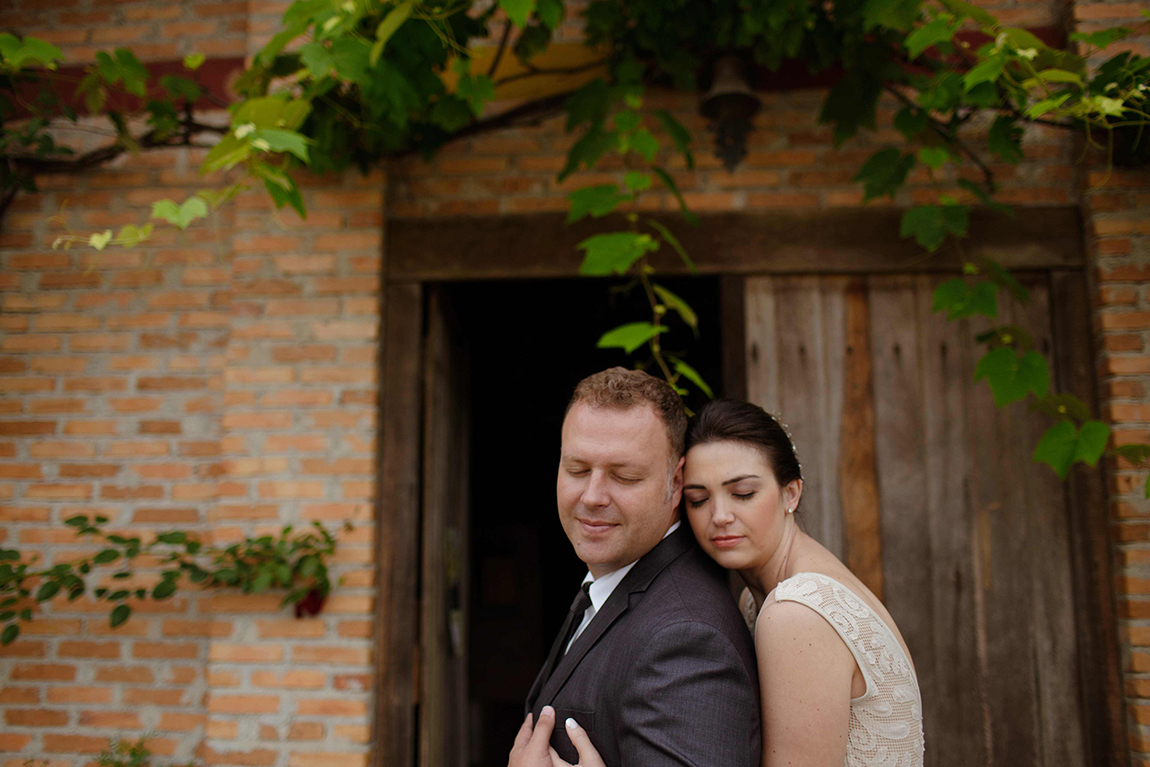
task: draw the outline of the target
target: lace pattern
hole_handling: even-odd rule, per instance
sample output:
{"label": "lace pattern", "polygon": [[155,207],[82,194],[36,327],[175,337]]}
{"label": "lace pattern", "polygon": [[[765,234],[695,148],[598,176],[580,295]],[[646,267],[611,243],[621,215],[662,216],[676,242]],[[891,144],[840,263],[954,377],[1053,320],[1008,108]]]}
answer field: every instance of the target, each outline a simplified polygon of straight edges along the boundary
{"label": "lace pattern", "polygon": [[[779,584],[774,593],[776,601],[794,601],[805,605],[822,615],[841,637],[853,654],[866,681],[866,694],[851,700],[845,767],[921,767],[924,763],[924,739],[920,690],[912,667],[898,640],[887,625],[867,604],[839,582],[823,574],[806,572],[797,574]],[[742,599],[743,612],[752,628],[757,617],[753,599]]]}

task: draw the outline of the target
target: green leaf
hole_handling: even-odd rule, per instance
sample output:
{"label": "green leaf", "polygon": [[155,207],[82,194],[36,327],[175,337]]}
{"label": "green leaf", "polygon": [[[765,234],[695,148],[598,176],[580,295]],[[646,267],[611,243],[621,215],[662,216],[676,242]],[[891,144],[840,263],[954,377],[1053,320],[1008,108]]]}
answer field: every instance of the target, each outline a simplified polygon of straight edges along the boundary
{"label": "green leaf", "polygon": [[341,80],[364,85],[368,78],[368,74],[372,66],[369,60],[370,54],[370,46],[361,39],[350,37],[340,37],[333,40],[331,46],[331,59],[336,72]]}
{"label": "green leaf", "polygon": [[1061,69],[1050,68],[1039,71],[1037,74],[1038,78],[1046,82],[1075,84],[1080,87],[1083,85],[1082,78],[1076,73]]}
{"label": "green leaf", "polygon": [[844,141],[857,133],[860,128],[874,129],[877,103],[882,90],[883,84],[881,80],[861,68],[848,70],[845,76],[831,88],[824,102],[819,118],[820,124],[834,124],[834,143],[836,147],[841,145]]}
{"label": "green leaf", "polygon": [[986,281],[976,282],[972,288],[964,278],[954,278],[938,285],[933,292],[933,312],[946,312],[948,321],[972,316],[979,314],[993,318],[997,318],[997,296],[998,286],[992,282]]}
{"label": "green leaf", "polygon": [[498,5],[505,13],[512,23],[521,28],[525,26],[528,16],[535,7],[535,0],[498,0]]}
{"label": "green leaf", "polygon": [[1033,461],[1047,463],[1052,467],[1061,479],[1065,479],[1072,464],[1079,461],[1095,466],[1103,452],[1110,433],[1110,427],[1100,421],[1086,421],[1080,430],[1069,421],[1061,421],[1050,428],[1043,436],[1033,454]]}
{"label": "green leaf", "polygon": [[713,398],[713,393],[711,389],[698,372],[684,361],[672,357],[674,370],[683,377],[690,381],[704,393],[709,398]]}
{"label": "green leaf", "polygon": [[109,243],[112,239],[113,235],[112,230],[108,229],[101,233],[94,233],[89,236],[88,244],[98,251],[102,251]]}
{"label": "green leaf", "polygon": [[265,187],[277,208],[282,208],[286,205],[290,205],[298,214],[302,218],[306,217],[306,212],[300,191],[295,185],[293,181],[291,186],[287,188],[269,179],[265,179]]}
{"label": "green leaf", "polygon": [[190,71],[195,71],[199,69],[206,60],[205,54],[197,52],[193,52],[184,56],[182,64],[183,63],[184,68]]}
{"label": "green leaf", "polygon": [[247,139],[238,137],[232,133],[222,139],[209,151],[202,164],[202,171],[210,173],[219,170],[228,170],[249,157],[252,149],[251,145]]}
{"label": "green leaf", "polygon": [[620,202],[632,199],[629,195],[621,195],[616,184],[607,184],[581,188],[575,190],[568,195],[570,207],[566,221],[568,225],[589,215],[596,218],[612,213]]}
{"label": "green leaf", "polygon": [[996,284],[1005,289],[1022,303],[1029,301],[1029,291],[1017,281],[1012,274],[998,263],[990,259],[982,259],[980,262],[987,274]]}
{"label": "green leaf", "polygon": [[668,308],[675,311],[688,326],[698,335],[698,318],[696,312],[684,300],[661,285],[653,283],[652,288],[663,304]]}
{"label": "green leaf", "polygon": [[624,181],[625,186],[632,192],[642,191],[650,188],[653,182],[652,177],[648,174],[637,171],[629,171],[625,174]]}
{"label": "green leaf", "polygon": [[177,589],[177,585],[175,581],[170,579],[164,579],[152,589],[152,598],[159,600],[165,599],[171,596]]}
{"label": "green leaf", "polygon": [[939,169],[943,165],[950,160],[950,154],[945,148],[939,147],[923,147],[918,150],[917,155],[919,161],[935,170]]}
{"label": "green leaf", "polygon": [[1150,460],[1150,444],[1133,443],[1113,447],[1115,454],[1136,465],[1140,465]]}
{"label": "green leaf", "polygon": [[1127,37],[1131,34],[1132,30],[1125,27],[1115,27],[1091,33],[1073,33],[1068,37],[1072,41],[1079,41],[1095,47],[1099,49],[1103,49],[1116,42]]}
{"label": "green leaf", "polygon": [[[252,145],[262,150],[280,153],[289,152],[305,163],[309,162],[308,144],[312,141],[298,132],[278,129],[262,129],[255,132],[252,139]],[[256,144],[262,140],[263,144]]]}
{"label": "green leaf", "polygon": [[42,584],[38,590],[35,598],[39,603],[50,599],[56,595],[60,589],[60,583],[56,581],[47,581]]}
{"label": "green leaf", "polygon": [[665,326],[653,325],[648,322],[639,322],[622,325],[606,333],[599,339],[597,344],[598,348],[621,348],[629,354],[658,335],[669,330]]}
{"label": "green leaf", "polygon": [[1058,108],[1070,98],[1072,94],[1068,92],[1064,92],[1055,96],[1041,100],[1033,104],[1025,110],[1025,116],[1031,119],[1036,119],[1045,115]]}
{"label": "green leaf", "polygon": [[160,78],[160,84],[168,93],[173,98],[182,98],[190,104],[194,104],[200,97],[202,93],[201,87],[196,83],[188,78],[172,75],[165,75]]}
{"label": "green leaf", "polygon": [[0,645],[9,645],[18,637],[20,630],[18,624],[12,623],[4,628],[3,632],[0,632]]}
{"label": "green leaf", "polygon": [[690,146],[692,141],[691,133],[666,109],[655,110],[655,115],[671,138],[678,152],[683,155],[688,169],[694,169],[694,161]]}
{"label": "green leaf", "polygon": [[604,276],[612,274],[623,274],[644,254],[658,249],[658,244],[650,235],[627,232],[619,232],[592,236],[578,244],[577,248],[585,251],[585,258],[580,267],[580,273],[589,276]]}
{"label": "green leaf", "polygon": [[272,570],[265,568],[260,571],[251,584],[251,592],[258,593],[265,591],[270,587],[273,577]]}
{"label": "green leaf", "polygon": [[300,47],[298,51],[302,62],[314,78],[319,79],[331,74],[335,66],[334,58],[328,47],[318,42],[309,42]]}
{"label": "green leaf", "polygon": [[907,175],[915,162],[914,156],[909,154],[904,155],[896,148],[888,148],[871,155],[852,180],[864,183],[864,202],[887,194],[892,198],[905,181]]}
{"label": "green leaf", "polygon": [[540,21],[547,27],[551,29],[557,28],[562,22],[564,18],[565,12],[564,6],[562,0],[538,0],[538,4],[536,10],[536,14]]}
{"label": "green leaf", "polygon": [[581,165],[591,169],[604,153],[616,145],[617,133],[613,131],[606,132],[594,125],[579,140],[574,143],[568,152],[567,162],[556,179],[562,181]]}
{"label": "green leaf", "polygon": [[154,225],[149,223],[139,227],[131,224],[123,226],[116,236],[115,240],[125,247],[133,247],[147,240],[154,229]]}
{"label": "green leaf", "polygon": [[457,86],[457,94],[466,100],[473,115],[478,117],[486,104],[494,98],[494,84],[491,78],[484,74],[473,75],[465,74],[460,77]]}
{"label": "green leaf", "polygon": [[1005,162],[1016,164],[1022,160],[1024,156],[1021,148],[1022,128],[1018,126],[1013,118],[1001,114],[993,122],[987,136],[987,145],[990,150],[998,155]]}
{"label": "green leaf", "polygon": [[1060,420],[1068,419],[1084,422],[1090,420],[1090,410],[1082,400],[1072,394],[1049,394],[1044,398],[1035,400],[1032,404],[1032,408],[1038,412],[1042,412],[1053,418]]}
{"label": "green leaf", "polygon": [[896,30],[905,31],[910,30],[918,17],[921,4],[921,0],[864,0],[863,9],[864,31],[869,31],[877,26],[884,26]]}
{"label": "green leaf", "polygon": [[131,607],[125,604],[118,604],[112,611],[110,617],[110,627],[115,628],[124,623],[130,617],[131,611]]}
{"label": "green leaf", "polygon": [[905,237],[913,236],[919,244],[933,252],[944,242],[949,233],[960,237],[965,235],[967,230],[969,209],[965,206],[953,205],[921,205],[907,210],[903,215],[900,222],[900,236]]}
{"label": "green leaf", "polygon": [[993,392],[995,404],[1000,407],[1024,399],[1030,391],[1039,397],[1045,397],[1049,388],[1049,370],[1046,358],[1037,352],[1031,351],[1020,356],[1011,348],[1003,347],[989,352],[981,359],[976,367],[974,381],[986,378]]}
{"label": "green leaf", "polygon": [[647,128],[639,128],[633,132],[629,138],[630,148],[636,152],[648,162],[653,161],[659,149],[658,141],[654,137]]}
{"label": "green leaf", "polygon": [[172,531],[158,534],[156,540],[161,543],[175,545],[181,545],[185,543],[187,539],[187,534],[183,531]]}
{"label": "green leaf", "polygon": [[963,76],[962,81],[965,90],[969,91],[980,83],[987,82],[995,82],[1001,74],[1006,62],[1006,56],[1000,53],[994,53],[988,58],[980,62],[973,67]]}
{"label": "green leaf", "polygon": [[65,520],[65,524],[74,527],[83,527],[89,525],[89,517],[82,515],[76,515]]}
{"label": "green leaf", "polygon": [[658,232],[664,240],[674,249],[690,272],[696,274],[698,270],[687,252],[678,239],[672,234],[668,228],[659,222],[653,219],[647,219],[646,223]]}
{"label": "green leaf", "polygon": [[911,60],[916,58],[929,48],[952,39],[958,27],[958,22],[952,22],[952,18],[948,15],[940,15],[940,16],[913,31],[906,37],[904,42]]}
{"label": "green leaf", "polygon": [[929,126],[929,118],[927,112],[910,106],[905,106],[896,115],[893,123],[896,130],[903,134],[908,140],[912,140]]}
{"label": "green leaf", "polygon": [[404,0],[390,10],[376,28],[376,44],[379,48],[379,52],[372,50],[372,58],[370,62],[372,66],[377,62],[386,44],[399,28],[411,15],[414,5],[413,0]]}
{"label": "green leaf", "polygon": [[986,11],[964,0],[939,0],[940,4],[959,19],[966,18],[972,19],[983,28],[992,28],[998,25],[997,19]]}
{"label": "green leaf", "polygon": [[106,564],[114,561],[120,557],[120,552],[116,549],[109,548],[99,551],[93,558],[93,562],[97,564]]}
{"label": "green leaf", "polygon": [[152,217],[169,222],[181,230],[185,230],[196,219],[206,217],[209,211],[206,202],[198,196],[191,196],[178,206],[171,200],[162,200],[153,202]]}

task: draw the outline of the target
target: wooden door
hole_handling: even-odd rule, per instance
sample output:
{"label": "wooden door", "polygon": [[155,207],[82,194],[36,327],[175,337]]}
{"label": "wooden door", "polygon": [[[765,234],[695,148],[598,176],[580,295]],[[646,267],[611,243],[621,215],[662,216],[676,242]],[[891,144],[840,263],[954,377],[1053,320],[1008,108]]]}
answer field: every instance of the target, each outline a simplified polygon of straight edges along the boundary
{"label": "wooden door", "polygon": [[465,355],[456,335],[442,291],[433,287],[428,291],[424,362],[424,423],[422,492],[421,597],[421,665],[419,707],[419,764],[423,767],[466,767],[468,763],[467,658],[468,546],[468,375]]}
{"label": "wooden door", "polygon": [[[924,276],[747,278],[745,290],[747,396],[790,426],[806,481],[800,518],[808,531],[851,567],[884,600],[910,647],[922,690],[928,766],[1039,765],[1046,767],[1114,763],[1125,744],[1113,740],[1106,713],[1122,691],[1108,688],[1115,671],[1106,561],[1105,508],[1082,510],[1078,493],[1030,457],[1045,422],[1022,405],[997,409],[986,384],[973,382],[974,367],[984,348],[973,340],[987,322],[949,322],[931,310],[932,291],[939,278]],[[1032,298],[1027,307],[1002,306],[1000,321],[1027,329],[1061,372],[1072,358],[1089,369],[1089,337],[1052,334],[1052,296],[1070,294],[1085,297],[1081,275],[1045,275],[1029,280]],[[1082,376],[1067,375],[1063,385],[1081,386]],[[1089,329],[1085,311],[1077,324]]]}

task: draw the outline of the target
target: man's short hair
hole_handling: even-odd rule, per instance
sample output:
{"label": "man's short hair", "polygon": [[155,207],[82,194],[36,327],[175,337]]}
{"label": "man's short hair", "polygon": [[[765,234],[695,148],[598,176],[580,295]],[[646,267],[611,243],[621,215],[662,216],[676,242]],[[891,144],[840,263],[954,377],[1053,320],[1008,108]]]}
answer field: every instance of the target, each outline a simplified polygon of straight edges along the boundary
{"label": "man's short hair", "polygon": [[676,460],[683,455],[687,418],[681,398],[667,382],[643,372],[616,366],[584,378],[576,387],[564,414],[569,413],[576,404],[586,403],[590,406],[627,410],[633,407],[649,404],[663,423],[672,449],[672,458]]}

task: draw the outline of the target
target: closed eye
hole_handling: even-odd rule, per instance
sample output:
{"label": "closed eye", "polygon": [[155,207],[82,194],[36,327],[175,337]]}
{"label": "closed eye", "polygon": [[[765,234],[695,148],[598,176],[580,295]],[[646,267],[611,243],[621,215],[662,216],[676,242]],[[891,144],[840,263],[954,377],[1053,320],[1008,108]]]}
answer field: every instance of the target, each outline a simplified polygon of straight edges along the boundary
{"label": "closed eye", "polygon": [[709,500],[709,498],[703,498],[701,499],[687,499],[687,503],[690,508],[699,508]]}
{"label": "closed eye", "polygon": [[756,494],[754,490],[744,494],[733,493],[732,496],[736,498],[743,499],[748,499],[752,498]]}

